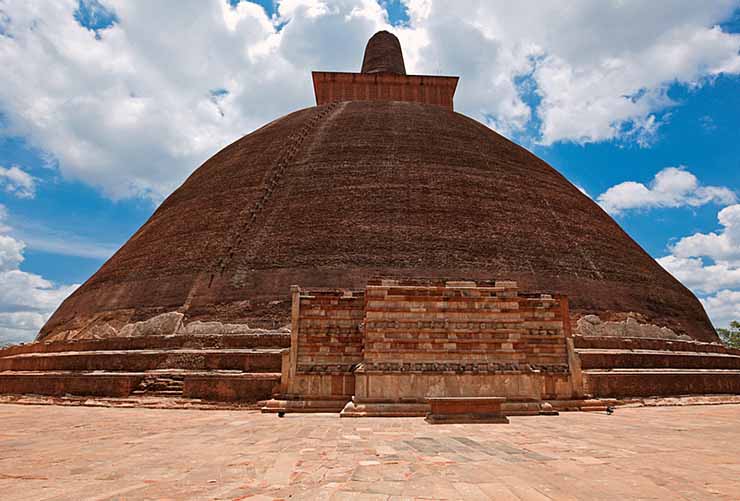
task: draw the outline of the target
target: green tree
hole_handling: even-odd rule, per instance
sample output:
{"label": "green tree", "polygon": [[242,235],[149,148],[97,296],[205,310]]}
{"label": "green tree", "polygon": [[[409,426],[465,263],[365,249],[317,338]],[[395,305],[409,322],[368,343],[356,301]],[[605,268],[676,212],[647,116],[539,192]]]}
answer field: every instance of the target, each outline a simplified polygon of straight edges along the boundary
{"label": "green tree", "polygon": [[740,349],[740,322],[736,321],[731,321],[729,328],[723,328],[717,329],[720,338],[723,343],[727,346]]}

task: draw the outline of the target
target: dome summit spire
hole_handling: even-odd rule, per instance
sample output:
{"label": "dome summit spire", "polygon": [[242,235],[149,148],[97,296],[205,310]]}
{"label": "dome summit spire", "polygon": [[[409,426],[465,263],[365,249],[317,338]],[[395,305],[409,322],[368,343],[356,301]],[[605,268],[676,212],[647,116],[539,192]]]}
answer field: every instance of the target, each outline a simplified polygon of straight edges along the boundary
{"label": "dome summit spire", "polygon": [[312,76],[317,106],[335,102],[368,101],[381,101],[414,102],[454,110],[453,101],[458,80],[457,76],[407,75],[400,42],[396,36],[386,31],[379,31],[370,38],[365,49],[361,73],[313,71]]}
{"label": "dome summit spire", "polygon": [[388,31],[379,31],[372,36],[369,40],[366,47],[363,59],[361,73],[392,73],[400,75],[406,75],[405,66],[401,46],[397,37]]}

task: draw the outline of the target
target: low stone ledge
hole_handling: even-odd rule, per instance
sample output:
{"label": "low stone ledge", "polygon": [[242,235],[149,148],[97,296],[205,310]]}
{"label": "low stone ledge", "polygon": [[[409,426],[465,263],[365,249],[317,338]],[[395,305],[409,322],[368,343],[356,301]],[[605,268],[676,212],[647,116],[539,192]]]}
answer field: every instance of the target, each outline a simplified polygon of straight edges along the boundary
{"label": "low stone ledge", "polygon": [[347,403],[340,413],[340,417],[346,418],[361,417],[424,417],[429,413],[430,407],[428,403],[424,402],[411,402],[365,401],[353,398],[353,400]]}
{"label": "low stone ledge", "polygon": [[431,408],[425,419],[430,424],[486,423],[509,423],[508,418],[502,413],[502,405],[507,399],[503,397],[430,397],[426,399]]}
{"label": "low stone ledge", "polygon": [[28,372],[24,373],[0,372],[0,394],[32,394],[52,396],[76,395],[122,397],[128,397],[143,378],[143,374],[104,374],[84,373],[80,374],[70,373],[50,373]]}
{"label": "low stone ledge", "polygon": [[184,377],[183,398],[228,402],[236,401],[255,402],[270,398],[280,381],[281,373],[253,373],[251,374],[221,375],[222,374],[188,376]]}
{"label": "low stone ledge", "polygon": [[718,343],[709,343],[691,340],[692,341],[672,339],[644,338],[605,336],[585,336],[577,335],[573,337],[575,349],[604,349],[627,350],[652,350],[707,353],[719,353],[740,356],[740,350],[727,347]]}
{"label": "low stone ledge", "polygon": [[206,370],[239,370],[247,372],[274,372],[280,370],[280,351],[263,349],[231,350],[218,350],[183,349],[179,350],[138,350],[32,353],[8,356],[0,359],[0,370],[23,371],[93,371],[97,370],[134,372],[163,369]]}
{"label": "low stone ledge", "polygon": [[640,397],[727,394],[740,394],[740,370],[712,370],[650,369],[598,370],[591,369],[583,371],[585,392],[599,398],[617,398]]}
{"label": "low stone ledge", "polygon": [[0,349],[0,358],[22,354],[37,353],[49,353],[75,351],[80,352],[84,351],[170,349],[238,349],[261,348],[290,348],[290,332],[267,331],[244,334],[185,334],[148,336],[123,338],[95,339],[88,339],[64,341],[43,341],[20,345],[12,345]]}
{"label": "low stone ledge", "polygon": [[345,406],[351,397],[345,396],[327,397],[329,396],[304,397],[293,399],[286,398],[282,396],[278,396],[265,402],[261,409],[261,413],[273,413],[277,414],[281,417],[287,413],[339,413]]}
{"label": "low stone ledge", "polygon": [[740,370],[740,356],[732,354],[700,352],[657,351],[639,350],[612,350],[578,349],[577,353],[581,361],[582,369],[606,369],[621,368],[628,369],[653,368],[676,369],[731,369]]}

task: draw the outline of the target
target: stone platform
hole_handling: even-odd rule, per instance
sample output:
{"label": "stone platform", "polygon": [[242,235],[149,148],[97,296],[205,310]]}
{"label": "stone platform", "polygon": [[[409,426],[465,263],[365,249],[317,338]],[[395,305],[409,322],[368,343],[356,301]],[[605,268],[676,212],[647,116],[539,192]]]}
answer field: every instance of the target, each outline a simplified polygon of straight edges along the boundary
{"label": "stone platform", "polygon": [[280,381],[281,351],[290,346],[289,334],[278,332],[265,332],[256,334],[153,336],[91,340],[41,342],[0,349],[0,394],[33,394],[53,396],[69,395],[124,398],[137,395],[252,403],[269,398],[273,390]]}
{"label": "stone platform", "polygon": [[[122,398],[144,395],[250,403],[270,399],[263,411],[278,413],[334,412],[346,417],[423,417],[429,412],[428,397],[505,397],[503,415],[536,415],[548,408],[553,412],[568,410],[603,411],[610,400],[691,395],[698,396],[740,394],[740,351],[722,345],[673,337],[671,331],[633,321],[611,331],[588,331],[570,315],[567,296],[521,292],[514,281],[453,281],[379,278],[371,280],[363,290],[292,288],[291,328],[233,330],[201,322],[191,322],[181,329],[185,334],[163,335],[155,328],[146,335],[32,343],[0,349],[0,394],[72,395]],[[643,331],[664,337],[626,337]]]}
{"label": "stone platform", "polygon": [[520,292],[514,281],[470,281],[378,278],[371,280],[363,290],[292,288],[291,347],[282,360],[282,378],[279,391],[263,410],[280,414],[316,410],[339,412],[345,417],[393,416],[398,417],[425,416],[429,410],[427,399],[436,397],[481,398],[501,397],[515,414],[540,413],[539,402],[546,400],[583,400],[579,367],[572,363],[571,334],[567,298],[559,295]]}
{"label": "stone platform", "polygon": [[407,499],[584,500],[649,499],[692,500],[733,500],[740,491],[740,427],[740,405],[618,409],[611,417],[603,413],[566,413],[555,419],[543,416],[512,417],[510,425],[429,425],[421,418],[395,419],[346,419],[324,414],[291,414],[282,419],[253,411],[224,411],[125,409],[0,405],[1,438],[0,485],[3,500],[121,500],[161,499],[176,500],[251,499],[403,500]]}
{"label": "stone platform", "polygon": [[690,341],[643,338],[593,337],[575,336],[574,340],[574,352],[582,369],[584,392],[600,398],[616,398],[685,395],[740,394],[740,351],[715,344]]}

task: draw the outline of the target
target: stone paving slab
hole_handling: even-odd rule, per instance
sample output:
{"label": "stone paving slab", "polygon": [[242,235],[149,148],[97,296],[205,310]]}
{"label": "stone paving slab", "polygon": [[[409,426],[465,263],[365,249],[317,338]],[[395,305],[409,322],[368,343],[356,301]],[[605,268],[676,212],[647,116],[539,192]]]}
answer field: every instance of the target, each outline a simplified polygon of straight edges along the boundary
{"label": "stone paving slab", "polygon": [[0,500],[189,500],[262,499],[391,500],[412,499],[581,500],[666,499],[673,500],[740,499],[740,405],[621,408],[612,416],[600,413],[563,413],[559,416],[512,417],[509,425],[462,424],[429,426],[422,418],[367,418],[341,419],[335,415],[288,415],[283,419],[249,410],[177,410],[16,405],[0,405]]}

